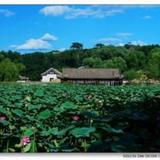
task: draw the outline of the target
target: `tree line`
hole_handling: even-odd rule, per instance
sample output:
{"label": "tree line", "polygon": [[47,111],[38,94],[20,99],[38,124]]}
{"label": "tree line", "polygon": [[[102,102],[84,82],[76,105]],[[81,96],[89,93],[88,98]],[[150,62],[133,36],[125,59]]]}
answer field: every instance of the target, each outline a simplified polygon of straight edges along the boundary
{"label": "tree line", "polygon": [[130,80],[139,78],[143,76],[147,77],[151,79],[160,79],[160,45],[144,45],[146,46],[133,45],[129,43],[123,46],[118,46],[106,45],[99,43],[94,46],[94,47],[89,49],[83,48],[83,44],[77,42],[73,42],[69,50],[61,51],[56,51],[56,50],[48,52],[38,52],[22,54],[18,52],[12,51],[0,51],[0,81],[14,81],[18,79],[19,75],[26,76],[31,79],[29,80],[38,81],[42,78],[40,74],[49,68],[53,67],[57,69],[62,70],[62,68],[68,67],[77,68],[82,66],[88,68],[119,68],[122,73],[126,79]]}

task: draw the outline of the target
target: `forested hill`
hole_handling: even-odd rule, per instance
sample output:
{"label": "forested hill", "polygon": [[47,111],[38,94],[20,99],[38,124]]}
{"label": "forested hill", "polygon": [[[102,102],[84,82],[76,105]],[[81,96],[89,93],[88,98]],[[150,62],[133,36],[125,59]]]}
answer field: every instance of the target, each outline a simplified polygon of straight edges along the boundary
{"label": "forested hill", "polygon": [[83,45],[80,44],[76,46],[74,42],[71,48],[62,52],[58,51],[47,52],[45,53],[39,52],[35,52],[31,54],[21,54],[17,52],[9,51],[8,52],[2,51],[0,53],[0,81],[12,81],[17,79],[18,75],[22,75],[27,76],[32,80],[40,80],[40,74],[50,67],[53,67],[60,70],[65,67],[74,67],[76,68],[82,66],[93,68],[119,68],[124,75],[126,79],[133,79],[138,78],[144,75],[149,78],[156,79],[160,79],[160,45],[136,46],[130,44],[126,44],[126,45],[122,47],[118,46],[106,46],[102,44],[98,44],[94,47],[90,49],[83,49]]}

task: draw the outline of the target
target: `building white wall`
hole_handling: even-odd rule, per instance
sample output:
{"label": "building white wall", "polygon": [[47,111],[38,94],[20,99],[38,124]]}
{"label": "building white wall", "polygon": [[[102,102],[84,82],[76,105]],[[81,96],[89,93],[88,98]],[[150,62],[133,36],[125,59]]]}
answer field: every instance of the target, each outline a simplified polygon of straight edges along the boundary
{"label": "building white wall", "polygon": [[40,81],[45,82],[50,82],[50,80],[52,77],[55,81],[57,79],[57,75],[55,74],[48,74],[44,76],[42,76],[42,80]]}

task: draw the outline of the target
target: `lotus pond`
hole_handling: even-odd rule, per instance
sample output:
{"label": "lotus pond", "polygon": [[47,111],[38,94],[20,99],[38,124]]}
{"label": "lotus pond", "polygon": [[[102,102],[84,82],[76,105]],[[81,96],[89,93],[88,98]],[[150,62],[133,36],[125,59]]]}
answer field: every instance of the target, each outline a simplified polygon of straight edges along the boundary
{"label": "lotus pond", "polygon": [[0,152],[73,152],[160,152],[160,85],[117,86],[104,86],[80,85],[58,84],[22,84],[4,83],[0,85]]}

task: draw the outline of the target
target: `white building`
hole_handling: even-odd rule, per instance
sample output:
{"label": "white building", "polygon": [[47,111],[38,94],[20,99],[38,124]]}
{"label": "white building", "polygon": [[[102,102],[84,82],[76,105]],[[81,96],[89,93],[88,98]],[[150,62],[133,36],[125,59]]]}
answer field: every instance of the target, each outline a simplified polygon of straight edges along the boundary
{"label": "white building", "polygon": [[20,75],[18,80],[16,81],[19,82],[29,82],[29,77],[23,76]]}
{"label": "white building", "polygon": [[57,82],[61,80],[59,79],[62,75],[63,74],[56,69],[52,68],[49,69],[41,74],[42,78],[42,80],[40,81],[45,82],[55,82],[53,81]]}

